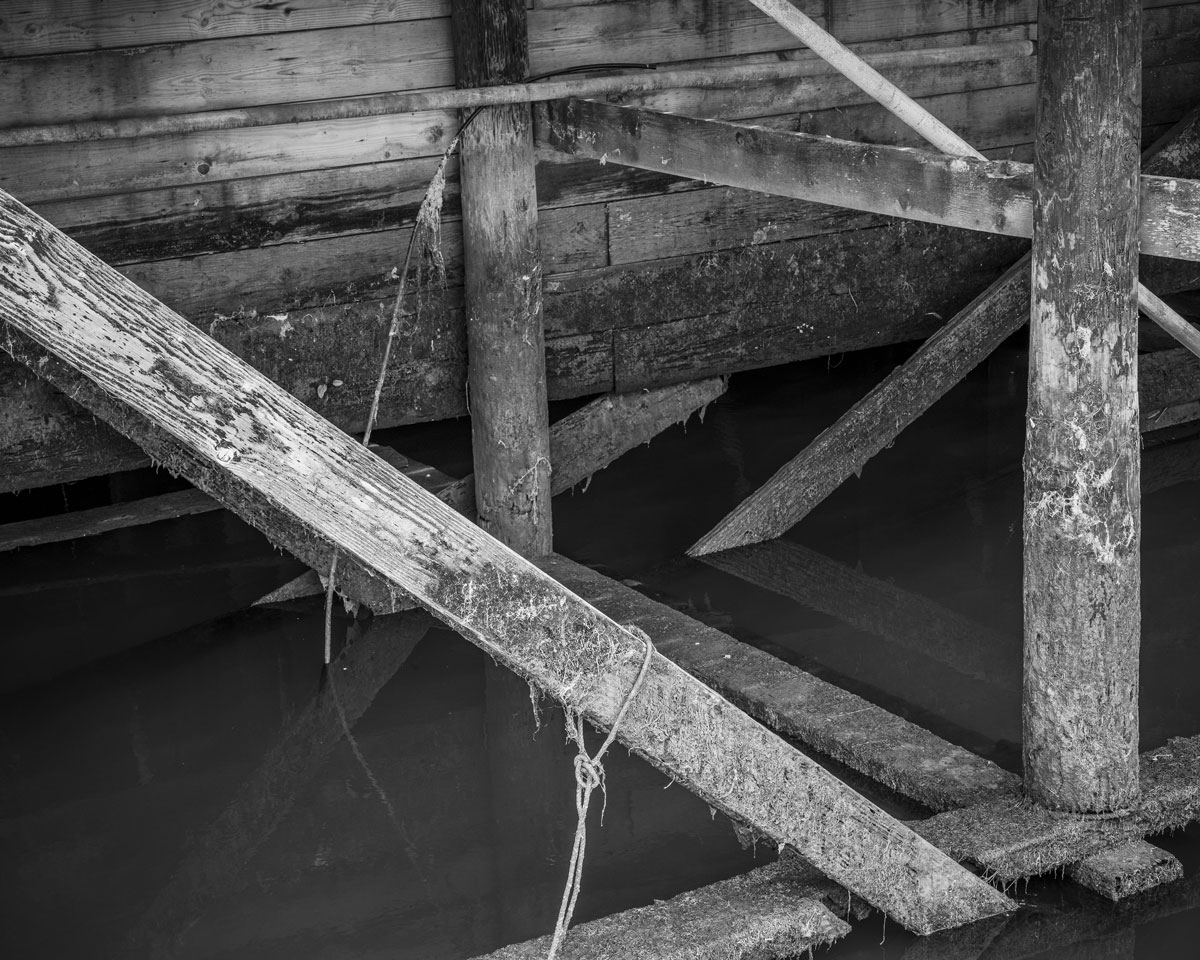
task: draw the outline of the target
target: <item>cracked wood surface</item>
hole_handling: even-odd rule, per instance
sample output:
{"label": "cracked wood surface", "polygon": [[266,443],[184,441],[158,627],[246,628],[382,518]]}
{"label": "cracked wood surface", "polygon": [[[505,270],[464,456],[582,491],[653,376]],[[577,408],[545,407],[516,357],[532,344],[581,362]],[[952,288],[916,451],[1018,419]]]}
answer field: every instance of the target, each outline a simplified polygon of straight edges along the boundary
{"label": "cracked wood surface", "polygon": [[[321,566],[336,544],[344,559],[343,585],[366,603],[405,591],[477,645],[601,727],[610,726],[642,663],[642,642],[414,484],[7,195],[0,192],[0,341],[7,351],[114,425],[169,468],[183,474],[310,565]],[[796,849],[828,875],[914,931],[927,933],[1011,910],[1013,903],[660,655],[655,655],[623,726],[622,741],[715,807]]]}

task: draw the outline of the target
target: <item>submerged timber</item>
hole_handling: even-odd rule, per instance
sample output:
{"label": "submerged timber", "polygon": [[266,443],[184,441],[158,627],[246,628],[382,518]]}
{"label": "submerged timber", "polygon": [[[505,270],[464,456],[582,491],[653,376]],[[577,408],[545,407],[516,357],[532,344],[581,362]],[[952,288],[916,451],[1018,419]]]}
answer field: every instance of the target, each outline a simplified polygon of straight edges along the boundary
{"label": "submerged timber", "polygon": [[[574,742],[579,824],[556,930],[506,935],[496,957],[585,956],[599,943],[623,956],[779,957],[838,940],[865,902],[954,958],[994,940],[1022,956],[1025,918],[1004,884],[1055,871],[1114,901],[1179,881],[1182,864],[1145,838],[1200,819],[1200,752],[1194,731],[1144,750],[1139,719],[1142,495],[1195,476],[1194,456],[1159,438],[1200,421],[1200,332],[1177,308],[1200,283],[1200,3],[1162,2],[1043,0],[941,4],[868,0],[477,0],[199,4],[27,3],[0,24],[0,492],[54,487],[154,464],[191,488],[0,525],[0,554],[228,509],[309,570],[261,598],[268,607],[326,594],[323,687],[282,732],[120,939],[133,955],[170,953],[224,888],[235,886],[344,736],[386,804],[351,730],[438,619],[492,657],[497,705],[548,694],[564,712]],[[716,629],[555,551],[555,498],[724,395],[733,374],[920,341],[920,347],[808,444],[778,436],[781,468],[724,516],[706,516],[694,563],[831,617],[830,641],[856,630],[891,638],[957,678],[1022,696],[1021,775],[830,679]],[[783,537],[1031,321],[1023,518],[1024,640]],[[614,740],[734,822],[739,838],[779,848],[780,862],[643,908],[569,928],[582,879],[589,801]],[[371,441],[375,430],[470,417],[472,467],[454,476]],[[331,627],[336,596],[373,623],[335,657]],[[498,825],[537,815],[498,795]],[[518,875],[523,852],[507,843],[497,877]],[[609,736],[589,757],[582,720]],[[551,402],[575,400],[576,410],[551,424]],[[877,791],[924,814],[887,812]]]}

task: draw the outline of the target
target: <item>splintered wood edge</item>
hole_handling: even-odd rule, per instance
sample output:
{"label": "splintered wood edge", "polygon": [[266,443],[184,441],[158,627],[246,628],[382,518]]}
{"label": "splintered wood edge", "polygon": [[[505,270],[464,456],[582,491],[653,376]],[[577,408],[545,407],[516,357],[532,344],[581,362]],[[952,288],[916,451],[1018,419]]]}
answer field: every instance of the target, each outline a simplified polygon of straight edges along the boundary
{"label": "splintered wood edge", "polygon": [[1183,877],[1183,866],[1174,855],[1143,840],[1134,840],[1084,859],[1069,867],[1069,874],[1076,882],[1113,901],[1118,901]]}
{"label": "splintered wood edge", "polygon": [[[735,960],[752,957],[758,960],[791,957],[837,941],[851,930],[849,924],[832,913],[826,904],[845,909],[847,896],[831,885],[822,885],[813,871],[780,862],[647,906],[628,910],[572,928],[563,944],[562,960],[600,956],[683,956],[698,960]],[[483,960],[540,960],[545,957],[552,937],[545,936],[490,953]]]}
{"label": "splintered wood edge", "polygon": [[[0,190],[0,315],[4,349],[133,438],[170,469],[178,470],[314,567],[337,549],[344,558],[347,581],[365,601],[404,590],[421,596],[423,605],[495,656],[601,726],[610,725],[642,659],[638,640],[408,480],[47,223]],[[630,748],[673,775],[713,806],[798,849],[827,873],[917,932],[926,933],[1015,909],[1014,903],[831,776],[828,772],[660,656],[654,656],[620,736]]]}

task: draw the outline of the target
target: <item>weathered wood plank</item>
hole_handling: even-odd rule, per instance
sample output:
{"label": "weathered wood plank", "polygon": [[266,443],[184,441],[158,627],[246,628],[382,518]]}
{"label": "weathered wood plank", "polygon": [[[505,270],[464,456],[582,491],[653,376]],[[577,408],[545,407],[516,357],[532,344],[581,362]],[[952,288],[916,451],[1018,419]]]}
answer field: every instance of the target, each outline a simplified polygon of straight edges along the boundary
{"label": "weathered wood plank", "polygon": [[755,491],[687,550],[690,555],[699,556],[773,538],[796,524],[848,478],[893,441],[898,434],[920,416],[1028,319],[1030,258],[1027,254],[932,336],[913,355]]}
{"label": "weathered wood plank", "polygon": [[[221,252],[283,242],[324,238],[350,232],[371,232],[410,225],[441,158],[434,156],[345,167],[33,204],[38,213],[110,264]],[[604,263],[604,207],[598,203],[613,195],[612,178],[585,177],[582,183],[547,175],[539,186],[541,225],[552,255],[569,270]],[[444,223],[460,219],[457,159],[448,164],[443,207]],[[562,214],[563,229],[556,227],[559,207],[572,207],[572,212]]]}
{"label": "weathered wood plank", "polygon": [[[685,88],[753,88],[756,83],[828,74],[829,67],[797,58],[764,63],[760,57],[751,62],[604,74],[599,76],[558,78],[546,75],[542,81],[526,81],[523,73],[512,82],[496,85],[394,91],[358,96],[220,109],[190,113],[36,125],[0,130],[0,146],[10,147],[111,139],[126,139],[351,118],[381,116],[440,109],[471,110],[488,106],[529,104],[573,97],[584,99]],[[882,66],[906,67],[916,63],[953,67],[967,62],[1017,56],[1030,57],[1033,47],[1031,40],[1008,44],[972,44],[948,49],[892,52],[872,56]]]}
{"label": "weathered wood plank", "polygon": [[[803,111],[831,109],[863,103],[863,95],[860,89],[841,75],[831,74],[795,79],[760,82],[747,89],[713,88],[681,88],[650,93],[617,94],[605,98],[611,103],[665,113],[674,113],[696,118],[747,119],[786,114],[792,116]],[[920,64],[887,71],[890,78],[915,98],[1033,83],[1034,67],[1033,56],[1009,56],[958,64]]]}
{"label": "weathered wood plank", "polygon": [[[905,148],[880,146],[658,114],[594,102],[570,101],[551,106],[550,144],[567,153],[697,179],[875,213],[1005,235],[1030,237],[1032,230],[1032,168],[1027,164],[953,157]],[[1148,254],[1200,261],[1200,181],[1145,176],[1141,177],[1141,249]]]}
{"label": "weathered wood plank", "polygon": [[372,0],[351,4],[338,0],[292,0],[285,6],[268,2],[198,3],[194,0],[168,0],[151,4],[143,0],[108,0],[100,5],[88,0],[58,0],[51,4],[30,4],[6,11],[0,23],[0,56],[11,57],[192,41],[206,39],[324,29],[332,27],[448,16],[449,0]]}
{"label": "weathered wood plank", "polygon": [[609,203],[609,253],[613,266],[729,249],[737,246],[762,244],[884,225],[887,221],[878,215],[847,210],[822,204],[771,196],[757,192],[732,188],[715,188]]}
{"label": "weathered wood plank", "polygon": [[1142,496],[1180,484],[1193,482],[1200,477],[1200,442],[1193,438],[1148,446],[1142,451]]}
{"label": "weathered wood plank", "polygon": [[[117,264],[121,272],[180,312],[205,320],[269,305],[273,314],[298,307],[314,307],[383,296],[393,292],[412,228],[411,221],[403,227],[327,236],[301,243],[272,243],[258,248],[192,256],[134,260]],[[606,218],[602,206],[550,209],[542,221],[548,271],[588,269],[607,265]],[[461,219],[453,214],[443,219],[440,248],[446,263],[446,286],[423,292],[424,309],[437,315],[440,307],[459,307],[463,277],[463,247]]]}
{"label": "weathered wood plank", "polygon": [[199,491],[191,489],[144,498],[129,502],[7,524],[0,526],[0,552],[38,545],[75,540],[118,530],[212,511],[219,507],[210,497]]}
{"label": "weathered wood plank", "polygon": [[[403,160],[212,182],[213,169],[205,177],[192,170],[189,183],[171,187],[34,204],[37,211],[110,263],[240,249],[267,243],[328,237],[342,232],[373,230],[410,223],[438,157],[417,157]],[[653,191],[692,192],[694,184],[624,168],[583,163],[567,165],[544,161],[539,163],[539,204],[546,231],[543,245],[562,270],[594,266],[603,254],[604,208],[587,209],[577,205],[611,200],[628,201]],[[1002,144],[1015,152],[1002,154],[1006,159],[1029,159],[1016,141],[1032,137],[1032,88],[983,90],[969,97],[919,98],[919,102],[945,117],[986,153]],[[675,212],[663,196],[656,203],[670,228],[663,247],[678,254],[740,244],[754,235],[756,225],[748,219],[717,215],[711,220],[691,221],[711,212],[684,207]],[[803,114],[799,120],[803,132],[906,144],[910,138],[889,128],[882,109],[869,116],[853,108]],[[802,218],[803,202],[742,193],[747,200],[763,207],[758,217],[776,221],[775,239],[810,233]],[[1165,71],[1147,71],[1144,101],[1149,123],[1151,112],[1173,120],[1195,84],[1200,65],[1188,63],[1189,75],[1170,85],[1173,102],[1160,104],[1155,79]],[[625,234],[632,232],[636,246],[623,242],[613,246],[627,260],[644,249],[646,260],[664,256],[654,248],[654,236],[633,231],[638,225],[654,226],[636,203],[622,202],[621,215],[632,213],[635,220],[621,223]],[[572,229],[556,229],[555,220],[545,216],[551,207],[577,206]],[[452,164],[445,215],[457,217],[457,169]],[[144,165],[135,145],[117,177]],[[77,170],[69,190],[84,190],[91,169]],[[159,174],[186,176],[191,168],[177,163]],[[768,120],[795,126],[798,118],[791,114]],[[118,178],[94,189],[122,189]],[[218,158],[214,168],[220,177],[226,159]],[[44,178],[44,170],[32,169],[33,177]]]}
{"label": "weathered wood plank", "polygon": [[[853,473],[860,469],[1028,319],[1031,259],[1027,254],[928,340],[918,351],[780,470],[752,496],[742,502],[688,550],[695,556],[770,538],[795,525]],[[1146,151],[1142,161],[1151,173],[1178,168],[1180,152],[1200,140],[1200,111],[1194,110]],[[1150,362],[1152,372],[1157,362],[1162,370],[1177,370],[1178,362],[1174,358]],[[1159,382],[1152,382],[1152,395],[1161,393],[1168,402],[1175,402]],[[1159,156],[1174,146],[1160,166]],[[1200,162],[1192,170],[1200,174]]]}
{"label": "weathered wood plank", "polygon": [[1176,738],[1159,748],[1143,754],[1140,759],[1141,794],[1130,812],[1110,817],[1080,817],[1059,815],[1026,801],[1003,801],[943,813],[919,824],[919,832],[956,858],[977,864],[1005,881],[1035,876],[1081,860],[1126,841],[1182,827],[1200,817],[1200,738]]}
{"label": "weathered wood plank", "polygon": [[[781,860],[746,874],[662,901],[573,927],[558,956],[566,960],[586,960],[593,957],[625,958],[648,957],[699,960],[783,960],[834,942],[850,931],[850,925],[836,916],[818,898],[823,890],[806,870]],[[477,960],[539,960],[547,955],[551,940],[550,935],[497,950]]]}
{"label": "weathered wood plank", "polygon": [[[617,385],[622,391],[694,377],[700,368],[732,372],[860,348],[927,337],[1019,253],[1020,241],[975,240],[975,235],[957,236],[937,228],[912,224],[753,247],[739,253],[723,252],[680,262],[666,261],[660,271],[628,271],[613,275],[608,304],[630,304],[623,318],[641,322],[617,330],[614,357]],[[665,315],[691,305],[694,316],[654,323],[654,312],[661,303]],[[895,268],[883,272],[872,266],[885,261]],[[675,291],[688,290],[686,299]]]}
{"label": "weathered wood plank", "polygon": [[449,18],[439,18],[304,31],[279,35],[246,36],[181,44],[142,46],[5,60],[0,75],[0,127],[198,111],[231,107],[309,100],[454,84]]}
{"label": "weathered wood plank", "polygon": [[1143,840],[1138,839],[1091,856],[1072,865],[1069,870],[1071,879],[1115,902],[1142,893],[1147,890],[1182,878],[1184,873],[1182,865],[1174,855]]}
{"label": "weathered wood plank", "polygon": [[660,652],[768,726],[937,811],[1017,794],[1019,781],[1000,767],[866,700],[724,634],[581,565],[557,555],[538,563],[545,571],[619,622],[633,623],[649,634]]}
{"label": "weathered wood plank", "polygon": [[[878,231],[765,245],[752,250],[657,262],[653,267],[589,270],[549,277],[546,292],[548,389],[552,400],[614,390],[614,337],[625,385],[638,389],[853,349],[924,338],[991,281],[1019,251],[1019,241],[900,222]],[[269,303],[213,322],[207,315],[195,318],[202,328],[344,429],[361,431],[390,302],[383,299],[340,307],[289,308]],[[0,489],[22,489],[145,465],[146,456],[55,391],[0,355]],[[446,315],[426,313],[434,343],[420,356],[399,364],[387,381],[381,422],[390,425],[463,415],[465,371],[461,317],[456,308]],[[858,267],[884,257],[896,268],[885,273]],[[795,330],[797,310],[807,317],[814,330]],[[915,279],[933,269],[926,289]],[[931,263],[951,263],[944,276]]]}
{"label": "weathered wood plank", "polygon": [[1143,405],[1150,411],[1194,400],[1200,397],[1200,360],[1184,347],[1139,355],[1138,366],[1139,390]]}
{"label": "weathered wood plank", "polygon": [[[986,151],[997,146],[1032,142],[1035,95],[1033,84],[970,90],[957,94],[918,96],[918,102],[957,130],[977,148]],[[924,147],[923,140],[879,104],[863,102],[860,96],[860,101],[832,109],[810,108],[793,119],[789,130],[862,142],[884,143],[899,146]],[[1147,126],[1173,122],[1194,106],[1194,92],[1200,65],[1189,57],[1185,62],[1157,64],[1147,58],[1143,79],[1143,123]],[[1200,38],[1199,26],[1189,36],[1191,50]]]}
{"label": "weathered wood plank", "polygon": [[126,141],[119,140],[6,149],[0,169],[0,187],[30,203],[220,181],[419,157],[440,156],[458,125],[453,111],[435,111],[389,117],[330,121]]}
{"label": "weathered wood plank", "polygon": [[[628,394],[607,393],[550,425],[551,494],[556,496],[587,480],[630,450],[651,440],[668,427],[687,420],[698,409],[702,418],[706,406],[726,391],[727,379],[714,378]],[[458,503],[474,504],[474,476],[468,476],[452,483],[439,497],[464,513]]]}
{"label": "weathered wood plank", "polygon": [[[112,421],[147,450],[258,525],[310,566],[322,567],[335,543],[343,558],[344,588],[365,602],[401,591],[417,595],[428,609],[500,660],[600,726],[611,725],[642,663],[643,646],[637,639],[466,521],[261,376],[6,195],[0,237],[2,341],[5,349]],[[958,866],[665,659],[655,654],[622,726],[622,741],[665,769],[713,806],[796,848],[822,871],[913,929],[925,933],[1012,909],[1011,901]]]}

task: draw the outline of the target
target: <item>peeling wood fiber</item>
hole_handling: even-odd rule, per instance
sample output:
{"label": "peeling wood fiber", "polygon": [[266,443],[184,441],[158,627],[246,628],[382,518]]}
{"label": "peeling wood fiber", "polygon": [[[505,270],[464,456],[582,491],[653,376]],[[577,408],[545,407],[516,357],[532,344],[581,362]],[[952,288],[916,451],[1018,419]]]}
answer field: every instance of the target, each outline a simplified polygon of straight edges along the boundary
{"label": "peeling wood fiber", "polygon": [[1137,284],[1141,59],[1141,6],[1121,0],[1044,0],[1040,8],[1030,365],[1025,466],[1024,551],[1025,640],[1023,746],[1026,792],[1051,809],[1100,814],[1129,807],[1138,797],[1138,659],[1140,640],[1140,464],[1137,377]]}
{"label": "peeling wood fiber", "polygon": [[[0,346],[124,432],[168,468],[184,475],[313,567],[337,545],[344,591],[371,606],[405,592],[485,651],[600,727],[610,727],[643,663],[643,643],[370,453],[7,195],[0,194]],[[656,653],[622,725],[621,741],[715,807],[798,851],[829,876],[916,932],[927,933],[1013,910],[1011,901],[841,783],[821,767]]]}

